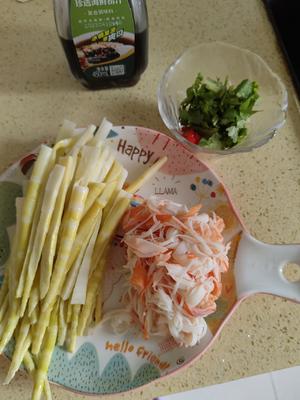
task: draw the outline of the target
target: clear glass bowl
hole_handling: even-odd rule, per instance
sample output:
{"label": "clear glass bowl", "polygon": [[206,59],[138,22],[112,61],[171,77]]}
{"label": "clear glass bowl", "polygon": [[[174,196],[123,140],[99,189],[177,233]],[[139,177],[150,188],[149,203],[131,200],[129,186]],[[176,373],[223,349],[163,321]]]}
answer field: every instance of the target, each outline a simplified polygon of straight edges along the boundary
{"label": "clear glass bowl", "polygon": [[[283,125],[285,120],[288,103],[286,89],[280,78],[271,69],[261,57],[251,51],[221,42],[213,42],[198,45],[188,49],[171,64],[165,72],[159,85],[158,92],[158,103],[159,111],[163,121],[174,137],[195,153],[228,154],[247,152],[268,142]],[[193,144],[186,140],[181,134],[178,112],[181,101],[186,97],[186,89],[192,85],[199,71],[206,78],[220,78],[224,80],[227,76],[231,83],[235,85],[246,79],[258,81],[260,97],[254,108],[260,111],[253,115],[247,122],[248,136],[239,144],[229,149],[222,150],[210,149]]]}

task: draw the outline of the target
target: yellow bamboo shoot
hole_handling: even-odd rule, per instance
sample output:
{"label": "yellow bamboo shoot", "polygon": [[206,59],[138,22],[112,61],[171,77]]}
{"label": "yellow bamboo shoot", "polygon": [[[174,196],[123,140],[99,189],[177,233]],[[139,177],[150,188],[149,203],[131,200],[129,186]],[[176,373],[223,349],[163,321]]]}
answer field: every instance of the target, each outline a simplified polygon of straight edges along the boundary
{"label": "yellow bamboo shoot", "polygon": [[61,300],[60,302],[59,309],[58,331],[57,345],[62,346],[64,345],[66,339],[67,327],[66,317],[67,309],[67,304],[65,301]]}
{"label": "yellow bamboo shoot", "polygon": [[72,306],[72,316],[70,332],[68,336],[67,343],[67,351],[72,353],[75,351],[76,345],[77,334],[78,322],[79,315],[80,313],[81,305],[77,304]]}
{"label": "yellow bamboo shoot", "polygon": [[40,400],[44,385],[47,378],[47,374],[56,342],[57,338],[58,328],[58,322],[57,317],[58,305],[56,304],[53,308],[51,315],[49,327],[47,329],[42,349],[37,361],[37,369],[36,373],[34,377],[34,385],[32,397],[32,400]]}
{"label": "yellow bamboo shoot", "polygon": [[42,304],[42,312],[45,312],[50,305],[54,303],[59,292],[59,290],[62,285],[70,267],[68,263],[70,255],[84,208],[85,203],[88,192],[88,188],[84,186],[80,186],[79,184],[75,184],[73,188],[66,215],[66,219],[60,245],[59,246],[57,256],[54,267],[49,289],[45,298]]}
{"label": "yellow bamboo shoot", "polygon": [[53,150],[49,147],[45,145],[42,145],[39,152],[37,159],[34,164],[33,169],[28,185],[26,192],[22,209],[22,217],[21,221],[20,234],[17,251],[16,253],[17,257],[16,264],[16,272],[18,277],[19,272],[22,267],[27,248],[31,226],[33,221],[33,217],[39,193],[40,188],[49,171],[49,166],[53,154]]}
{"label": "yellow bamboo shoot", "polygon": [[95,245],[96,240],[99,230],[101,222],[101,217],[100,215],[95,225],[86,248],[83,256],[78,267],[77,273],[74,280],[73,280],[71,304],[84,304],[86,297],[86,292],[88,280],[90,268],[91,268],[92,257]]}
{"label": "yellow bamboo shoot", "polygon": [[70,183],[72,179],[72,175],[74,170],[74,158],[70,157],[60,158],[59,164],[65,166],[65,171],[63,179],[61,186],[61,190],[59,191],[50,225],[49,230],[46,237],[44,247],[42,253],[40,271],[40,297],[42,300],[45,296],[49,288],[53,265],[54,258],[57,245],[58,234],[64,208],[66,196]]}
{"label": "yellow bamboo shoot", "polygon": [[22,214],[22,210],[24,198],[15,198],[16,212],[16,226],[15,235],[13,241],[10,257],[7,264],[6,268],[8,272],[9,286],[9,303],[12,304],[16,294],[17,281],[16,270],[17,257],[16,256],[18,245],[19,240]]}
{"label": "yellow bamboo shoot", "polygon": [[105,187],[105,184],[103,183],[91,182],[88,185],[89,191],[85,205],[85,210],[84,208],[83,216],[85,215],[97,198],[103,191]]}
{"label": "yellow bamboo shoot", "polygon": [[[24,356],[23,362],[26,369],[29,374],[33,377],[34,377],[36,370],[34,362],[31,355],[29,351],[27,351]],[[44,386],[43,390],[45,397],[46,400],[52,400],[52,398],[50,386],[48,379],[45,379]]]}
{"label": "yellow bamboo shoot", "polygon": [[151,179],[167,161],[167,158],[168,157],[164,156],[155,163],[149,168],[145,170],[143,174],[136,180],[129,185],[126,190],[127,192],[132,194],[136,192],[143,186],[145,182]]}
{"label": "yellow bamboo shoot", "polygon": [[47,232],[49,228],[51,219],[55,205],[56,200],[64,175],[65,169],[62,165],[56,164],[49,176],[49,178],[45,188],[44,196],[41,208],[40,217],[30,258],[26,269],[27,273],[24,289],[21,302],[21,315],[23,315],[30,295],[30,292],[40,259]]}

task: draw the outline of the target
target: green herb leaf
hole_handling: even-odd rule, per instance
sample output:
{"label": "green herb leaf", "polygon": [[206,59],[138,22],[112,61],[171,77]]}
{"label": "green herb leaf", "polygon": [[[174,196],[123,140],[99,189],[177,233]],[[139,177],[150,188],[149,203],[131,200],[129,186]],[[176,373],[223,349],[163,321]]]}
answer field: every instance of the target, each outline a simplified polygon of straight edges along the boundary
{"label": "green herb leaf", "polygon": [[223,82],[218,78],[214,80],[209,78],[205,81],[203,77],[199,72],[193,85],[186,90],[186,97],[182,102],[179,109],[179,118],[181,125],[193,128],[197,132],[201,135],[202,139],[200,140],[199,145],[211,148],[227,148],[235,145],[245,138],[247,134],[247,130],[245,126],[247,119],[256,112],[253,108],[259,96],[257,83],[245,79],[236,87],[228,84],[228,78]]}

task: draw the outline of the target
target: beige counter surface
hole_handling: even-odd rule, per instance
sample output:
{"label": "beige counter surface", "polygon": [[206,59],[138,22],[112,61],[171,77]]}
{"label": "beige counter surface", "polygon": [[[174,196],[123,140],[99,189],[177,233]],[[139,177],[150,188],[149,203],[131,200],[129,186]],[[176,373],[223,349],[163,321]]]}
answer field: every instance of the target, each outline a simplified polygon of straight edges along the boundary
{"label": "beige counter surface", "polygon": [[[50,0],[34,0],[23,4],[13,0],[0,0],[1,23],[0,102],[0,169],[4,170],[5,166],[25,153],[47,138],[54,137],[58,126],[65,116],[81,125],[99,122],[102,116],[106,116],[116,124],[142,125],[166,132],[157,110],[156,89],[160,78],[167,65],[188,46],[205,41],[221,40],[247,48],[261,55],[280,76],[288,87],[289,95],[289,111],[286,125],[271,142],[252,153],[220,159],[212,164],[231,192],[234,201],[251,233],[260,240],[272,243],[300,243],[300,119],[290,78],[262,4],[260,0],[148,0],[150,24],[150,60],[148,68],[138,85],[132,88],[89,92],[71,77],[56,33]],[[226,381],[255,374],[300,364],[300,306],[287,300],[265,295],[257,295],[242,303],[210,350],[192,366],[175,376],[154,384],[143,390],[117,396],[124,399],[150,399],[156,396]],[[19,374],[10,386],[0,386],[0,400],[30,399],[31,382],[25,375]],[[53,387],[53,399],[68,400],[75,398],[88,399],[84,396],[76,396],[57,387]],[[8,364],[7,360],[0,358],[0,382],[4,379]]]}

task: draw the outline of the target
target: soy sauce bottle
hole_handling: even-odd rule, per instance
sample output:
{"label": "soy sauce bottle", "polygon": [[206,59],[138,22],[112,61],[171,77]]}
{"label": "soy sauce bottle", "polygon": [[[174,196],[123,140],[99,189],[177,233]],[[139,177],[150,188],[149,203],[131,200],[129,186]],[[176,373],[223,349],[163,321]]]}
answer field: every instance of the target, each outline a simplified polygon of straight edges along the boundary
{"label": "soy sauce bottle", "polygon": [[84,86],[90,89],[97,89],[122,86],[132,86],[138,82],[148,63],[148,18],[145,0],[54,0],[54,12],[57,31],[67,58],[72,73]]}

